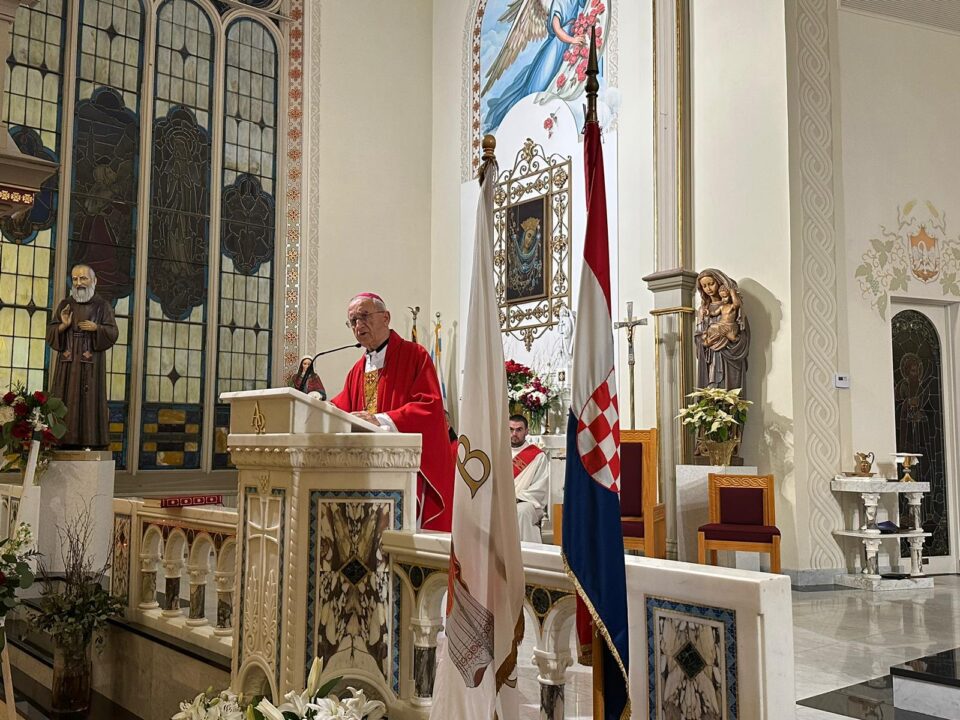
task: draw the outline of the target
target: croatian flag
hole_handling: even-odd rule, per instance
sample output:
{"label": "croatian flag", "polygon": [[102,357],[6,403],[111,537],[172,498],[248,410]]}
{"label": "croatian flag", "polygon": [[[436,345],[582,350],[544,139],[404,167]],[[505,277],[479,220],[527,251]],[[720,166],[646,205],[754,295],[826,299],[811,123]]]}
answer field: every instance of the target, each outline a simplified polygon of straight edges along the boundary
{"label": "croatian flag", "polygon": [[620,516],[619,490],[620,474],[620,432],[611,315],[609,250],[603,163],[600,130],[596,122],[588,122],[585,127],[584,148],[586,179],[587,223],[573,352],[572,398],[567,434],[567,458],[562,535],[564,565],[575,580],[579,596],[588,612],[578,612],[578,633],[581,643],[589,642],[591,619],[601,637],[602,658],[593,657],[593,663],[603,662],[604,717],[613,720],[630,717],[628,686],[628,629],[624,553]]}

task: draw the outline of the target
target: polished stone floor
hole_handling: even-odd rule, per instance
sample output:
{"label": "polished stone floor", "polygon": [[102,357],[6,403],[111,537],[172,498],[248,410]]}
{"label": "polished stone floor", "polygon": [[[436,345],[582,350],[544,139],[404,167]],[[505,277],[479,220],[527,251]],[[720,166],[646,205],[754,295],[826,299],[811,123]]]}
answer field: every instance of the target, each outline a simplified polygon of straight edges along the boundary
{"label": "polished stone floor", "polygon": [[[931,590],[872,593],[838,586],[793,592],[793,632],[795,657],[796,701],[885,676],[892,665],[960,646],[960,576],[938,576]],[[531,660],[533,640],[529,633],[519,655],[520,670],[518,686],[522,696],[521,719],[539,720],[539,688],[536,669]],[[565,718],[591,718],[590,669],[577,665],[567,671]],[[845,716],[797,705],[796,720],[840,720]],[[854,717],[855,707],[851,702],[848,717]]]}
{"label": "polished stone floor", "polygon": [[[859,590],[837,589],[793,593],[796,696],[798,700],[888,675],[890,666],[945,650],[960,647],[960,576],[938,576],[932,590],[871,593]],[[838,720],[845,716],[797,705],[796,720]]]}

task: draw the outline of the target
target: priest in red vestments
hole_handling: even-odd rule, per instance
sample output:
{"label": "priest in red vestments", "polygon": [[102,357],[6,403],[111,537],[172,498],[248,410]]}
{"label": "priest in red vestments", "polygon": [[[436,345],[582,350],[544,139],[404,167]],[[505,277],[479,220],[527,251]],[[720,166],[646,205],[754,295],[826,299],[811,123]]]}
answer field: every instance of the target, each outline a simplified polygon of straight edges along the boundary
{"label": "priest in red vestments", "polygon": [[388,431],[420,434],[422,438],[421,464],[417,487],[419,524],[423,529],[451,531],[454,467],[438,376],[427,351],[419,344],[405,340],[389,328],[391,316],[380,296],[373,293],[360,293],[349,302],[347,313],[347,324],[366,351],[347,376],[343,391],[331,400],[334,405]]}

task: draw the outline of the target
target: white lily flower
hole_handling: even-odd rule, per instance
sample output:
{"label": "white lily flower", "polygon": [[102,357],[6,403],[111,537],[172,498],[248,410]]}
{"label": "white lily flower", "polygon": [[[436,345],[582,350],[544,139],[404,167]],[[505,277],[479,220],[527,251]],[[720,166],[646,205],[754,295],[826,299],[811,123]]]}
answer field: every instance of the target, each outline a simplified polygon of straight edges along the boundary
{"label": "white lily flower", "polygon": [[205,720],[206,712],[204,707],[205,701],[205,694],[202,692],[196,696],[192,702],[180,702],[180,712],[173,716],[170,720]]}
{"label": "white lily flower", "polygon": [[308,676],[305,692],[311,699],[315,696],[320,687],[320,679],[323,669],[323,660],[319,657],[315,657],[311,666]]}
{"label": "white lily flower", "polygon": [[352,720],[379,720],[384,716],[386,709],[383,703],[379,701],[367,701],[364,692],[350,687],[349,691],[353,694],[353,698],[347,699],[341,702],[347,710],[346,717]]}
{"label": "white lily flower", "polygon": [[281,711],[268,700],[264,697],[256,707],[256,709],[262,713],[267,720],[285,720]]}

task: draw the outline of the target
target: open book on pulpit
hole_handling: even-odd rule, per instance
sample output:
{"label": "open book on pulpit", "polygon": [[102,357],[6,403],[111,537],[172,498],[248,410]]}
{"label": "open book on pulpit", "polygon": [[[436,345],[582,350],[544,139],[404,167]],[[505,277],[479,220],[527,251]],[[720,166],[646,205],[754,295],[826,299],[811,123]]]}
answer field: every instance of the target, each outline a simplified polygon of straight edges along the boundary
{"label": "open book on pulpit", "polygon": [[338,408],[331,403],[289,387],[221,393],[220,400],[231,405],[230,434],[279,434],[377,432],[378,427]]}

